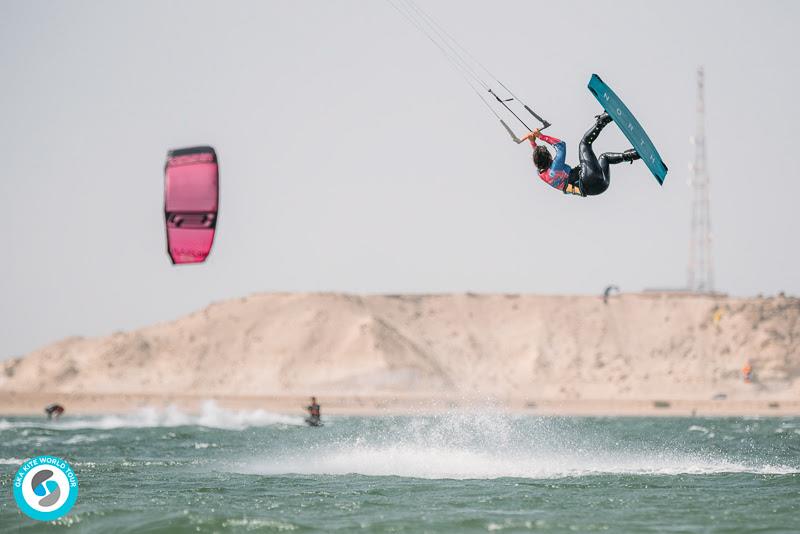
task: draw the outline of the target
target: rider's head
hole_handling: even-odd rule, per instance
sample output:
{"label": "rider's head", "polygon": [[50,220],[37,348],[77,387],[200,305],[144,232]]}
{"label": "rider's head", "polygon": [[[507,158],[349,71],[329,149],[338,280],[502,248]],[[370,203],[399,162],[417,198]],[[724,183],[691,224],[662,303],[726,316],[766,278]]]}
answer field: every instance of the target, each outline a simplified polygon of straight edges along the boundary
{"label": "rider's head", "polygon": [[551,155],[548,149],[544,146],[538,144],[534,150],[532,155],[533,161],[535,165],[540,173],[545,171],[550,168],[553,160]]}
{"label": "rider's head", "polygon": [[315,404],[316,402],[316,397],[314,396],[312,396],[311,399],[312,404]]}

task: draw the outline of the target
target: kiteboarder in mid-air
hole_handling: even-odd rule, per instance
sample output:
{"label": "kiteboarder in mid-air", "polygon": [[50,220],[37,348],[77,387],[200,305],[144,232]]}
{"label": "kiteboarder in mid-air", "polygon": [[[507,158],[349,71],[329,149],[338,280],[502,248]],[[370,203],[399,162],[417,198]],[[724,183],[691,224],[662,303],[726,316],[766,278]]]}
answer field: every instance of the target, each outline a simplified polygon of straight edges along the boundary
{"label": "kiteboarder in mid-air", "polygon": [[[537,168],[540,178],[549,185],[566,193],[587,196],[599,195],[608,189],[610,182],[610,165],[626,162],[631,162],[641,158],[635,149],[631,149],[621,153],[605,153],[597,157],[593,151],[592,144],[606,125],[613,121],[607,112],[596,117],[596,123],[583,137],[579,145],[579,157],[580,165],[572,168],[565,163],[566,153],[566,143],[556,138],[542,134],[537,128],[518,141],[529,140],[533,148],[533,161]],[[536,138],[554,147],[555,158],[545,146],[536,144]]]}
{"label": "kiteboarder in mid-air", "polygon": [[[529,139],[534,149],[533,158],[540,177],[549,185],[564,192],[584,196],[600,195],[608,189],[610,182],[610,165],[640,159],[662,186],[668,170],[646,132],[632,113],[611,88],[595,73],[586,87],[606,112],[598,116],[595,124],[584,136],[578,148],[580,165],[573,169],[565,163],[566,145],[558,139],[542,134],[551,124],[513,93],[509,87],[497,78],[429,15],[411,0],[398,3],[391,2],[398,11],[435,45],[462,76],[474,93],[498,120],[514,142],[519,143]],[[606,153],[596,157],[591,145],[605,126],[613,120],[631,144],[632,148],[622,153]],[[507,117],[512,117],[530,133],[520,139],[515,132],[506,122]],[[536,137],[555,148],[555,156],[544,146],[536,146]],[[528,124],[528,114],[542,125],[534,131]]]}

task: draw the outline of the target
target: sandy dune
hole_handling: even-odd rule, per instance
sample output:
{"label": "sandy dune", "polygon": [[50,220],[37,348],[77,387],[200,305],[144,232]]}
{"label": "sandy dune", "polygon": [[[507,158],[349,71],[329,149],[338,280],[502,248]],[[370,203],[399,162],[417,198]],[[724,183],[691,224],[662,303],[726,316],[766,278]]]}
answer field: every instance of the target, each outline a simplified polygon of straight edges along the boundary
{"label": "sandy dune", "polygon": [[[162,397],[299,397],[310,393],[339,398],[477,398],[488,395],[515,404],[590,401],[649,401],[657,399],[708,401],[721,393],[729,401],[797,401],[800,397],[800,300],[791,298],[743,299],[697,295],[646,293],[615,296],[606,304],[596,296],[487,295],[363,296],[332,294],[264,294],[219,303],[175,321],[102,338],[69,338],[4,364],[0,373],[0,412],[14,396],[63,394]],[[744,384],[740,369],[747,359],[754,368],[754,383]]]}

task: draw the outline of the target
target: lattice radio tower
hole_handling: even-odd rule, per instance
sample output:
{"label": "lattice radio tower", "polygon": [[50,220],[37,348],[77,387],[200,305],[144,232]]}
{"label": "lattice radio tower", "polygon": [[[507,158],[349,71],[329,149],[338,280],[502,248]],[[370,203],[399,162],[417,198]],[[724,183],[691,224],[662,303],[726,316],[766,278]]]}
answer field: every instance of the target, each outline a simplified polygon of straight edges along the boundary
{"label": "lattice radio tower", "polygon": [[693,190],[690,251],[689,256],[687,288],[691,291],[705,293],[714,291],[712,252],[712,239],[710,217],[709,190],[710,180],[707,170],[706,161],[704,87],[704,71],[702,66],[697,69],[697,92],[696,131],[692,141],[694,148],[694,161],[689,166],[691,174],[690,182]]}

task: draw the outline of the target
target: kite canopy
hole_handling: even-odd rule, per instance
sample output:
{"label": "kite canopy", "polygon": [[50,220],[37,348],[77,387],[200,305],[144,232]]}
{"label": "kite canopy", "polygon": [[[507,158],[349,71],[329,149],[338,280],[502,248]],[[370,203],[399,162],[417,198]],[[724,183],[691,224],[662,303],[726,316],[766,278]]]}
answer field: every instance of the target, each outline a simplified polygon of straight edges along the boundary
{"label": "kite canopy", "polygon": [[168,252],[173,264],[198,263],[205,261],[211,249],[215,232],[218,209],[219,186],[217,157],[213,148],[208,146],[200,146],[168,151],[165,169],[165,215]]}

